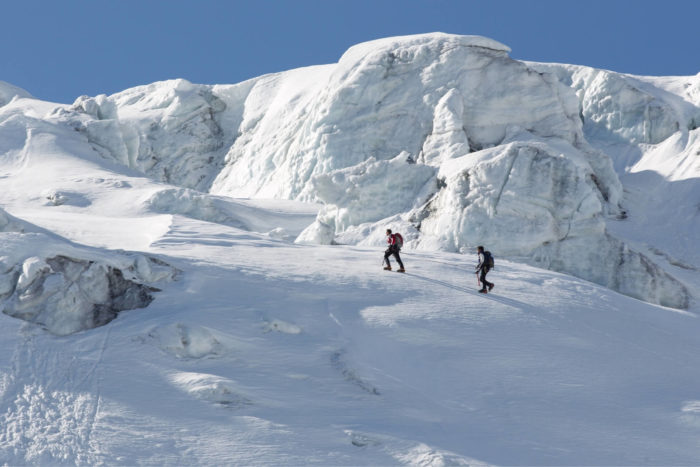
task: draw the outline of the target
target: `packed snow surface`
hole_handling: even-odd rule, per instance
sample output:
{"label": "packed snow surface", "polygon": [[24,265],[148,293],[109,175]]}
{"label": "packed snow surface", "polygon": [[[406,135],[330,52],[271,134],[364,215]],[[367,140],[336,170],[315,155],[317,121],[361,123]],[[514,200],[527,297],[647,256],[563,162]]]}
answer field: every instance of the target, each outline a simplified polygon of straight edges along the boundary
{"label": "packed snow surface", "polygon": [[[700,328],[698,298],[700,291],[700,77],[638,77],[573,65],[528,63],[511,60],[507,46],[483,37],[428,34],[377,40],[350,48],[337,63],[266,75],[240,84],[207,86],[176,80],[136,87],[111,96],[80,97],[72,106],[41,102],[13,84],[0,84],[0,465],[132,464],[265,465],[695,465],[700,457]],[[386,227],[403,233],[406,275],[381,270]],[[487,295],[476,293],[475,247],[481,243],[496,255],[496,269],[488,274],[497,287]]]}

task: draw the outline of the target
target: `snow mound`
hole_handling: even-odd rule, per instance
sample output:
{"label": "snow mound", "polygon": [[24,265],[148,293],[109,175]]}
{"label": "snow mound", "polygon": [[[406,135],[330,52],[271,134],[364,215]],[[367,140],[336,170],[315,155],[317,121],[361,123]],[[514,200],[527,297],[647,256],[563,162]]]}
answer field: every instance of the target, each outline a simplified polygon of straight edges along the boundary
{"label": "snow mound", "polygon": [[286,322],[282,320],[276,319],[272,319],[274,320],[267,321],[263,324],[263,328],[264,332],[271,332],[273,331],[288,334],[296,335],[302,333],[302,328],[294,324]]}
{"label": "snow mound", "polygon": [[[685,132],[678,132],[649,150],[633,165],[628,168],[630,172],[639,172],[648,171],[658,173],[670,182],[685,180],[689,182],[700,180],[700,132],[700,128]],[[698,186],[700,191],[700,182]]]}
{"label": "snow mound", "polygon": [[355,430],[346,430],[345,434],[349,437],[352,445],[358,448],[383,451],[390,456],[398,463],[408,465],[433,466],[437,467],[446,465],[463,466],[486,466],[490,464],[479,461],[451,452],[431,447],[423,443],[400,439],[382,434],[362,432]]}
{"label": "snow mound", "polygon": [[8,213],[4,210],[0,208],[0,232],[16,232],[21,233],[27,231],[34,231],[38,230],[26,222],[16,218]]}
{"label": "snow mound", "polygon": [[47,205],[56,206],[69,205],[79,207],[85,207],[90,205],[91,201],[82,194],[78,193],[52,189],[44,192],[43,195],[47,201]]}
{"label": "snow mound", "polygon": [[217,336],[216,332],[208,328],[196,325],[189,325],[182,323],[176,323],[170,325],[157,327],[151,330],[147,334],[147,338],[154,341],[161,350],[180,359],[199,359],[209,357],[217,357],[225,354],[226,348],[222,342],[222,338]]}
{"label": "snow mound", "polygon": [[251,405],[252,401],[239,390],[236,383],[229,379],[211,374],[187,372],[182,372],[171,375],[170,379],[172,383],[186,393],[197,399],[219,404],[231,408],[240,408]]}

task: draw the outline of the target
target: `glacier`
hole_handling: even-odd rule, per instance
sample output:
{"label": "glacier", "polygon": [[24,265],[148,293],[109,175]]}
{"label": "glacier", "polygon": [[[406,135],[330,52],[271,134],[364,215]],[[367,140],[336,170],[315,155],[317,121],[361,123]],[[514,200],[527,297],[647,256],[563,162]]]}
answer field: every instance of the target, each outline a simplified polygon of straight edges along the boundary
{"label": "glacier", "polygon": [[[642,77],[576,65],[523,62],[511,59],[509,47],[484,37],[427,34],[378,40],[354,46],[336,63],[275,73],[236,84],[201,85],[178,80],[146,84],[111,95],[83,96],[70,105],[41,101],[12,84],[0,84],[0,464],[15,465],[317,465],[694,465],[699,456],[700,403],[698,295],[700,291],[699,76]],[[387,273],[379,267],[387,227],[404,233],[406,274]],[[496,254],[493,294],[476,293],[473,247],[482,243]]]}
{"label": "glacier", "polygon": [[[629,244],[608,225],[635,215],[626,206],[620,177],[654,145],[681,138],[689,148],[697,146],[698,77],[689,77],[681,88],[675,81],[637,77],[579,66],[525,62],[510,59],[508,47],[489,38],[436,33],[376,40],[351,47],[336,64],[314,66],[263,76],[233,85],[196,85],[181,79],[141,86],[109,96],[79,97],[73,105],[56,108],[47,118],[76,129],[102,157],[136,170],[156,180],[207,194],[240,198],[296,200],[323,204],[315,221],[296,237],[299,243],[379,245],[382,231],[390,224],[407,233],[409,249],[466,252],[483,243],[499,254],[587,279],[646,301],[686,309],[691,296],[681,280],[634,244]],[[684,158],[685,171],[697,171],[698,164],[690,154]],[[10,94],[28,96],[5,84],[4,102]],[[187,195],[192,200],[205,198]]]}

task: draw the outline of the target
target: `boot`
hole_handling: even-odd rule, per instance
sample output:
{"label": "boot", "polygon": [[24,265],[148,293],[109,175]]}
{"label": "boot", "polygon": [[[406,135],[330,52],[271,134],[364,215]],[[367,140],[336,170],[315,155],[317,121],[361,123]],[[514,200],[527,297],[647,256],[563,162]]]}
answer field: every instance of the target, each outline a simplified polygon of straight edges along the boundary
{"label": "boot", "polygon": [[391,266],[386,266],[382,269],[390,271],[392,270]]}
{"label": "boot", "polygon": [[480,289],[478,292],[481,293],[485,294],[487,293],[487,289],[485,288]]}
{"label": "boot", "polygon": [[397,270],[397,272],[404,273],[405,273],[405,270],[402,266],[401,268]]}

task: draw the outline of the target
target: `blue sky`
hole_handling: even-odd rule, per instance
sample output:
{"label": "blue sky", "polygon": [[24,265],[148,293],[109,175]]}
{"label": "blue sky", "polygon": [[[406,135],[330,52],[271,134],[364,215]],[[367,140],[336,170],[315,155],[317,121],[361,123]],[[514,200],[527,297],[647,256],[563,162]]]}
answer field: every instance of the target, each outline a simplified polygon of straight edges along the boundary
{"label": "blue sky", "polygon": [[40,99],[71,103],[80,95],[111,94],[134,86],[172,78],[184,78],[196,83],[230,84],[263,74],[310,65],[336,62],[345,50],[353,44],[382,37],[438,31],[488,36],[511,47],[514,59],[579,64],[636,74],[657,75],[693,75],[700,72],[700,1],[690,0],[396,0],[276,0],[113,0],[0,0],[0,80],[22,87]]}

